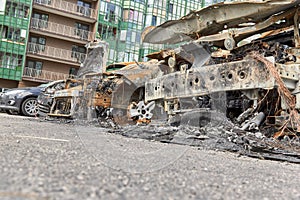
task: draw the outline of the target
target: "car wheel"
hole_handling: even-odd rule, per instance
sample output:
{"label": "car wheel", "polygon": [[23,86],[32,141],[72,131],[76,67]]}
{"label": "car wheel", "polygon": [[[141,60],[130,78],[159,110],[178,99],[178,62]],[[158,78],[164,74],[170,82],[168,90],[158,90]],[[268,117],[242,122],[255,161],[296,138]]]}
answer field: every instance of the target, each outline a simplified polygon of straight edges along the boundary
{"label": "car wheel", "polygon": [[32,97],[25,99],[21,106],[21,110],[22,114],[26,115],[27,116],[36,116],[37,114],[38,107],[37,106],[37,99],[33,97]]}

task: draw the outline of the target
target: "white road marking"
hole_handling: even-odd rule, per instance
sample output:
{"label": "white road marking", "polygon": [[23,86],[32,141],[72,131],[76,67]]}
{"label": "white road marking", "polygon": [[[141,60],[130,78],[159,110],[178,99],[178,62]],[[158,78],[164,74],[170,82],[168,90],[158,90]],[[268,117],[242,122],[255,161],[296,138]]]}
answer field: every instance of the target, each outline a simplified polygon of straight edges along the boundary
{"label": "white road marking", "polygon": [[69,140],[61,139],[52,138],[40,137],[32,136],[28,136],[14,135],[14,137],[26,138],[33,139],[38,139],[43,140],[54,141],[65,142],[69,142]]}

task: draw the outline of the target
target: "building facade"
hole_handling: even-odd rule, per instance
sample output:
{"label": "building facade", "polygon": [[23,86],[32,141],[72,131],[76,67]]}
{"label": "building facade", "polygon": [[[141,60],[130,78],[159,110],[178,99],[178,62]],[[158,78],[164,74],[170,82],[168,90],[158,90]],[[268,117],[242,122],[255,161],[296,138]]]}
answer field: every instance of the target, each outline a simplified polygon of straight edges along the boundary
{"label": "building facade", "polygon": [[184,1],[180,0],[101,0],[100,3],[99,13],[98,30],[101,39],[107,41],[110,45],[110,50],[108,58],[109,63],[119,62],[138,61],[145,60],[144,56],[155,51],[160,50],[165,47],[162,45],[158,45],[142,44],[141,39],[141,34],[144,29],[149,26],[155,26],[172,19],[177,19],[189,13],[190,11],[199,9],[205,5],[205,1],[189,0]]}
{"label": "building facade", "polygon": [[54,80],[64,79],[75,74],[86,55],[85,44],[89,41],[93,41],[96,35],[97,27],[99,1],[63,0],[0,0],[0,83],[0,87],[17,87],[34,86]]}
{"label": "building facade", "polygon": [[47,82],[54,80],[64,79],[75,74],[80,66],[86,55],[85,43],[92,41],[96,38],[100,38],[109,43],[109,47],[108,64],[116,62],[139,61],[145,60],[145,55],[166,47],[162,45],[141,44],[141,34],[145,27],[158,25],[168,20],[177,19],[193,10],[197,10],[204,6],[217,2],[214,0],[188,0],[184,1],[180,0],[0,0],[0,88],[4,87],[8,88],[15,87],[35,86]]}

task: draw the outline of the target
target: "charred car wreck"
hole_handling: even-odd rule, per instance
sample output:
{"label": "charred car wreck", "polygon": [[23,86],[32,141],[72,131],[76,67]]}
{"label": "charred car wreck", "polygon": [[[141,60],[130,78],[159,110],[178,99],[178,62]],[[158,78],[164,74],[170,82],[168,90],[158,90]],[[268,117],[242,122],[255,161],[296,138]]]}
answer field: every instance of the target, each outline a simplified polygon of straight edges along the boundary
{"label": "charred car wreck", "polygon": [[[151,27],[146,30],[143,37],[144,42],[155,43],[171,43],[188,42],[176,50],[182,54],[192,55],[193,64],[189,66],[177,60],[175,54],[170,54],[164,58],[174,70],[174,72],[146,82],[145,91],[145,102],[154,102],[163,104],[169,118],[193,111],[206,112],[210,110],[218,110],[226,113],[227,117],[238,124],[245,130],[255,129],[261,125],[276,127],[279,131],[277,137],[285,132],[294,133],[299,131],[299,117],[298,112],[300,108],[299,79],[300,72],[299,55],[299,1],[295,0],[283,1],[271,0],[262,2],[241,2],[216,4],[194,12],[178,20],[169,21],[157,27]],[[160,59],[166,53],[159,53],[156,58]]]}
{"label": "charred car wreck", "polygon": [[150,61],[141,63],[135,62],[126,64],[123,68],[109,72],[104,68],[105,56],[102,51],[100,58],[89,56],[83,67],[91,66],[96,70],[95,63],[101,64],[100,71],[86,70],[77,81],[77,86],[70,89],[58,91],[54,95],[54,100],[50,112],[50,116],[59,116],[76,117],[78,113],[86,118],[93,117],[99,117],[110,118],[119,123],[131,121],[139,123],[148,123],[152,120],[162,118],[174,122],[179,121],[188,113],[198,113],[199,118],[210,116],[212,112],[219,111],[223,113],[243,130],[249,130],[264,127],[277,128],[277,137],[286,134],[296,134],[299,130],[300,91],[299,93],[300,61],[299,16],[300,0],[269,0],[261,2],[248,1],[244,2],[220,3],[192,12],[178,20],[168,21],[156,27],[148,27],[143,34],[143,41],[148,43],[165,44],[181,44],[177,49],[165,50],[149,55]]}
{"label": "charred car wreck", "polygon": [[[151,111],[154,109],[154,102],[148,104],[144,104],[145,81],[161,76],[170,72],[167,65],[161,63],[157,60],[153,60],[143,63],[134,62],[113,64],[105,67],[107,47],[104,42],[95,41],[89,46],[90,50],[88,55],[78,75],[77,79],[70,79],[66,81],[66,87],[62,90],[55,91],[54,95],[48,94],[41,95],[47,97],[39,101],[39,108],[50,107],[48,115],[52,117],[64,117],[82,119],[92,119],[97,118],[112,119],[119,124],[131,122],[149,123],[153,115]],[[130,113],[128,110],[130,106]]]}

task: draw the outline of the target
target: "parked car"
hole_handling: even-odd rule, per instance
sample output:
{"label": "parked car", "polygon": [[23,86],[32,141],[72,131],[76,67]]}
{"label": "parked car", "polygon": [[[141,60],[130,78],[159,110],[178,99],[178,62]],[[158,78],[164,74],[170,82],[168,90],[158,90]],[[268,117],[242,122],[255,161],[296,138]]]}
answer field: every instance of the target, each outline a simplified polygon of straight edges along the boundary
{"label": "parked car", "polygon": [[64,87],[65,80],[60,80],[59,81],[55,81],[37,86],[38,87],[16,88],[10,89],[0,93],[0,108],[10,114],[15,114],[13,113],[29,116],[36,116],[38,107],[37,106],[37,98],[41,92],[46,90],[49,89],[57,87]]}

